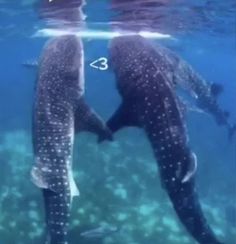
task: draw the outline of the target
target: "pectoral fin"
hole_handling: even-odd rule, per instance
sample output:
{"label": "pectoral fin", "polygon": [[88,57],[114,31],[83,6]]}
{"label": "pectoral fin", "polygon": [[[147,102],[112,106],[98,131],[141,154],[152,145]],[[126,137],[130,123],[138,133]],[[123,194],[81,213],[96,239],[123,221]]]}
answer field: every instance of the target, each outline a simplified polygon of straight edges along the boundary
{"label": "pectoral fin", "polygon": [[131,126],[138,127],[139,125],[137,117],[131,106],[127,103],[122,103],[120,106],[107,122],[107,125],[109,128],[113,133],[119,130],[124,127],[129,126]]}
{"label": "pectoral fin", "polygon": [[75,112],[75,133],[78,133],[82,131],[87,131],[95,134],[99,136],[99,140],[103,140],[107,139],[108,140],[112,140],[112,134],[101,117],[94,112],[85,102],[84,99],[81,99],[77,108]]}

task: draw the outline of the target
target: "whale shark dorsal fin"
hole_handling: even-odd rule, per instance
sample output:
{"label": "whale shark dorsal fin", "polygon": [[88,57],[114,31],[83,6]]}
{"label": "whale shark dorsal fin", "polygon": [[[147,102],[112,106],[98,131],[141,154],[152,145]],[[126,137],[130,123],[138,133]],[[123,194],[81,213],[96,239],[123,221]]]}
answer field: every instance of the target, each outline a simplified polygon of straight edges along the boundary
{"label": "whale shark dorsal fin", "polygon": [[139,127],[138,121],[137,117],[132,109],[132,107],[127,103],[122,103],[116,111],[111,117],[108,121],[107,124],[109,128],[113,133],[127,126]]}
{"label": "whale shark dorsal fin", "polygon": [[85,103],[84,98],[81,98],[80,100],[77,108],[74,115],[75,117],[74,127],[75,129],[75,133],[78,133],[83,131],[87,131],[95,134],[99,136],[99,140],[112,140],[112,134],[101,117],[97,114]]}

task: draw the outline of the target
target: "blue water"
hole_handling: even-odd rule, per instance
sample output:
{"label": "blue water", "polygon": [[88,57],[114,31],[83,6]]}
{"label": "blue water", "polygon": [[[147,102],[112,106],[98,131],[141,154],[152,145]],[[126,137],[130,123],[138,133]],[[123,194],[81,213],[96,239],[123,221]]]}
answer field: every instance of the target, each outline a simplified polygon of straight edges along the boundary
{"label": "blue water", "polygon": [[[95,136],[84,132],[76,137],[74,163],[74,172],[81,194],[73,203],[70,233],[70,243],[123,244],[170,244],[174,243],[189,244],[195,243],[179,222],[164,191],[161,186],[157,168],[149,143],[141,130],[133,128],[126,128],[115,135],[115,142],[98,145]],[[32,109],[37,68],[27,68],[22,64],[28,60],[38,59],[43,46],[50,36],[35,36],[36,32],[48,26],[43,20],[39,20],[35,3],[31,1],[0,1],[0,130],[0,244],[19,244],[42,243],[44,232],[43,200],[39,190],[31,183],[29,174],[33,161],[31,138]],[[223,84],[224,90],[219,99],[220,106],[231,113],[230,122],[236,122],[235,97],[236,83],[235,78],[236,56],[235,22],[236,8],[234,0],[216,1],[177,1],[168,8],[168,4],[161,10],[162,16],[155,21],[151,30],[172,35],[173,39],[154,40],[172,49],[188,62],[208,81]],[[190,143],[198,158],[197,185],[204,211],[217,236],[227,244],[236,244],[236,225],[228,215],[228,209],[236,208],[236,180],[235,176],[236,164],[236,138],[229,142],[226,129],[217,125],[212,116],[201,113],[188,112],[187,121]],[[85,57],[86,97],[89,104],[106,120],[115,110],[121,101],[115,86],[114,76],[110,70],[102,71],[92,68],[88,63],[101,57],[107,57],[109,39],[84,38]],[[88,1],[83,10],[87,17],[87,29],[112,31],[108,22],[119,17],[119,11],[108,9],[112,1],[98,0],[100,1]],[[121,231],[101,240],[83,240],[79,232],[98,227],[102,222],[121,227]]]}

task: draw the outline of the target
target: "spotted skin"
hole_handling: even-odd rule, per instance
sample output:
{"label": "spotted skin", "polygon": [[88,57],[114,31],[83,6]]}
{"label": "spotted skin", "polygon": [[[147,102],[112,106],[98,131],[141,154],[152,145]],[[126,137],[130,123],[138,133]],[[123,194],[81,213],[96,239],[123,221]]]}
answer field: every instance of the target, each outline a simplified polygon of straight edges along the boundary
{"label": "spotted skin", "polygon": [[[222,125],[227,128],[229,137],[231,138],[235,132],[235,125],[231,124],[229,120],[229,113],[220,107],[217,100],[219,94],[214,94],[212,87],[220,85],[210,83],[205,80],[186,62],[182,59],[175,53],[167,48],[155,43],[155,45],[148,40],[143,37],[139,36],[138,38],[134,37],[132,44],[129,44],[131,48],[134,46],[147,53],[152,53],[153,57],[155,57],[153,60],[153,64],[156,68],[156,70],[159,70],[166,78],[170,84],[176,90],[182,90],[193,99],[198,107],[203,111],[213,116],[213,117],[218,125]],[[184,106],[185,106],[184,102],[180,101]]]}
{"label": "spotted skin", "polygon": [[187,134],[183,116],[178,99],[172,86],[169,82],[168,75],[163,73],[161,69],[157,69],[156,65],[157,61],[155,52],[149,52],[139,47],[139,36],[124,36],[113,39],[110,46],[110,62],[115,75],[118,90],[122,98],[122,103],[118,109],[108,121],[107,124],[113,133],[125,126],[137,126],[144,129],[150,142],[159,167],[162,184],[169,196],[175,210],[180,220],[190,234],[201,244],[220,244],[208,224],[203,214],[195,188],[195,179],[194,174],[196,170],[196,157],[189,147]]}
{"label": "spotted skin", "polygon": [[177,54],[166,48],[160,45],[155,45],[155,48],[150,42],[149,44],[145,38],[141,41],[145,47],[145,48],[149,45],[149,49],[155,49],[156,57],[159,61],[156,66],[163,66],[162,71],[168,73],[172,75],[169,79],[169,81],[175,89],[180,88],[185,91],[194,99],[195,99],[196,105],[204,111],[212,115],[218,125],[224,125],[228,129],[229,133],[232,133],[233,125],[229,121],[228,112],[222,109],[219,105],[217,100],[219,94],[215,94],[213,91],[213,87],[218,86],[221,90],[220,85],[216,84],[212,84],[203,79],[187,62],[180,58]]}
{"label": "spotted skin", "polygon": [[83,48],[80,39],[72,35],[58,37],[48,42],[44,48],[40,59],[33,115],[33,145],[35,160],[31,173],[32,181],[43,190],[47,228],[47,244],[67,244],[67,238],[71,204],[73,196],[80,195],[72,175],[72,158],[74,139],[74,134],[82,130],[86,130],[95,133],[100,137],[110,139],[112,135],[101,119],[86,104],[83,98],[84,90],[83,55]]}

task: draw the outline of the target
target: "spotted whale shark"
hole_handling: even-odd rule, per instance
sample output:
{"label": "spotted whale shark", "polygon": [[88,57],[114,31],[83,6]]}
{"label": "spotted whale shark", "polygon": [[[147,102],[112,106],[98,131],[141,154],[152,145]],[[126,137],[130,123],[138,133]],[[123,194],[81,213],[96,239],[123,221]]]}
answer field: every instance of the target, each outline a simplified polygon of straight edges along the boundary
{"label": "spotted whale shark", "polygon": [[141,36],[126,36],[114,38],[110,43],[109,52],[109,60],[115,76],[117,88],[122,99],[121,105],[119,107],[107,122],[108,127],[114,133],[126,126],[134,126],[142,128],[145,132],[151,144],[156,159],[158,164],[163,188],[165,189],[180,220],[192,237],[201,244],[218,244],[222,243],[216,237],[214,233],[208,224],[200,204],[196,190],[195,181],[195,174],[197,167],[197,158],[195,154],[188,145],[188,138],[186,126],[184,122],[184,116],[174,89],[167,78],[160,69],[159,71],[156,65],[159,61],[155,52],[148,52],[146,49],[140,48]]}
{"label": "spotted whale shark", "polygon": [[147,39],[141,36],[136,39],[134,38],[133,42],[140,47],[144,52],[151,53],[156,57],[153,61],[157,71],[160,71],[166,78],[170,84],[179,94],[181,98],[179,101],[183,110],[187,111],[188,107],[193,107],[188,100],[195,103],[196,108],[193,109],[196,111],[202,111],[212,116],[215,120],[218,125],[225,126],[227,129],[229,138],[232,138],[236,130],[236,125],[231,123],[229,120],[229,112],[221,108],[218,102],[218,98],[223,89],[222,85],[215,83],[211,83],[207,81],[196,72],[193,67],[171,50],[157,43],[153,43]]}
{"label": "spotted whale shark", "polygon": [[73,146],[75,133],[82,131],[88,131],[96,134],[101,138],[111,139],[111,133],[102,120],[85,102],[84,97],[84,84],[83,47],[80,39],[72,35],[66,35],[50,40],[45,46],[42,52],[39,62],[38,74],[33,111],[33,129],[32,127],[33,148],[35,160],[31,172],[31,177],[34,184],[42,189],[45,205],[45,212],[47,228],[47,244],[63,244],[68,243],[67,238],[71,204],[73,196],[79,195],[79,191],[73,178],[72,170]]}
{"label": "spotted whale shark", "polygon": [[[175,88],[179,88],[185,91],[194,99],[197,106],[198,107],[213,117],[218,125],[225,126],[228,131],[229,138],[232,138],[236,130],[236,125],[229,121],[229,117],[230,113],[221,107],[218,102],[218,96],[222,93],[223,89],[222,85],[215,83],[211,83],[207,81],[193,69],[193,67],[181,58],[175,53],[169,49],[157,44],[158,45],[153,46],[149,42],[150,48],[155,48],[156,55],[159,62],[158,66],[162,67],[161,69],[165,71],[167,67],[167,74],[172,74],[172,79],[169,80]],[[147,40],[143,39],[142,38],[144,46],[148,45]]]}

